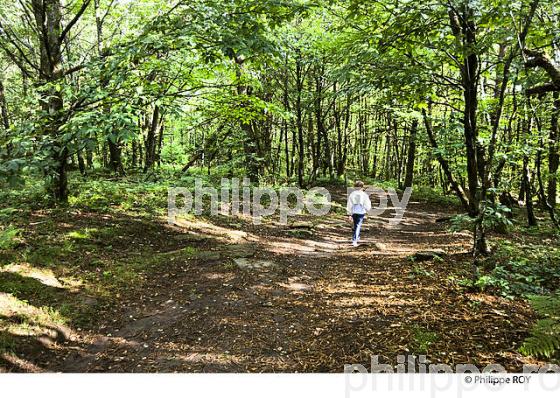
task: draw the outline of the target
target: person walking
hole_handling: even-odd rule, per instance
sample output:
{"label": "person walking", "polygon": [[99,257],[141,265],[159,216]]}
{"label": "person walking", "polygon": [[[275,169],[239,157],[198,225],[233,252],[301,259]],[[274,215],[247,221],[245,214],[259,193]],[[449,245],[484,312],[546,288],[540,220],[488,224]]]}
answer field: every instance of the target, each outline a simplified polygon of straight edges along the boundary
{"label": "person walking", "polygon": [[356,248],[360,239],[360,231],[367,212],[371,209],[371,202],[368,195],[364,191],[364,183],[361,181],[355,181],[354,186],[355,190],[348,195],[347,206],[347,213],[350,221],[353,225],[352,245]]}

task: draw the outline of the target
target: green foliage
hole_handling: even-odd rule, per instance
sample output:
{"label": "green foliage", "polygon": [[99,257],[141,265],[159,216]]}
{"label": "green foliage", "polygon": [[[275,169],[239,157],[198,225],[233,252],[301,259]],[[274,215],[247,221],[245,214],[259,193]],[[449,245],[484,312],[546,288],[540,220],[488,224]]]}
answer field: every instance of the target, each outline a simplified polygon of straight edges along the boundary
{"label": "green foliage", "polygon": [[464,280],[459,283],[466,287],[475,287],[481,291],[485,291],[511,298],[517,296],[525,296],[539,294],[545,294],[555,290],[560,278],[560,249],[549,245],[529,244],[523,245],[507,240],[501,240],[497,244],[492,255],[482,262],[482,274],[476,281]]}
{"label": "green foliage", "polygon": [[539,316],[543,318],[538,321],[531,331],[531,336],[527,338],[521,347],[520,352],[525,355],[550,359],[551,358],[560,359],[560,294],[556,293],[548,296],[531,296],[531,303]]}
{"label": "green foliage", "polygon": [[464,230],[474,230],[475,219],[471,217],[465,213],[464,213],[453,216],[451,219],[450,230],[454,232],[458,232]]}
{"label": "green foliage", "polygon": [[[422,266],[418,264],[415,264],[412,269],[410,273],[411,278],[418,277],[418,276],[423,277],[433,277],[435,272],[427,270]],[[441,261],[441,257],[436,257],[440,258]]]}
{"label": "green foliage", "polygon": [[501,294],[507,296],[511,290],[511,288],[507,272],[501,267],[496,267],[490,275],[485,275],[481,276],[474,282],[474,286],[476,286],[480,291],[497,290]]}
{"label": "green foliage", "polygon": [[425,185],[420,185],[418,186],[414,186],[411,197],[411,200],[418,201],[420,200],[425,201],[432,203],[439,204],[447,206],[459,206],[459,201],[456,196],[442,194],[441,190],[436,189]]}
{"label": "green foliage", "polygon": [[17,218],[24,217],[29,211],[47,207],[51,204],[49,196],[45,191],[44,185],[38,175],[30,174],[25,176],[22,186],[14,187],[3,185],[0,190],[0,202],[6,207],[0,211],[0,221],[9,222],[13,217]]}
{"label": "green foliage", "polygon": [[437,333],[426,329],[418,325],[414,325],[412,329],[413,336],[412,347],[415,352],[420,354],[424,354],[428,353],[429,349],[433,343],[437,342],[439,338]]}
{"label": "green foliage", "polygon": [[21,232],[20,229],[13,226],[6,227],[0,227],[0,250],[8,250],[13,248],[18,245],[17,238]]}
{"label": "green foliage", "polygon": [[499,203],[493,205],[488,205],[484,207],[484,225],[487,230],[491,230],[499,232],[505,233],[509,227],[513,225],[512,221],[510,220],[508,216],[511,212],[511,209]]}
{"label": "green foliage", "polygon": [[134,179],[117,181],[106,179],[90,180],[74,181],[75,190],[74,188],[75,195],[71,196],[69,200],[69,204],[74,207],[83,208],[96,211],[110,211],[118,209],[122,209],[126,211],[138,211],[142,214],[160,214],[167,209],[167,192],[168,184],[160,182],[148,182]]}
{"label": "green foliage", "polygon": [[9,224],[9,222],[13,220],[18,213],[18,209],[11,207],[7,207],[9,208],[0,209],[0,223],[4,224],[5,225]]}
{"label": "green foliage", "polygon": [[[494,231],[504,233],[514,224],[508,217],[508,215],[512,210],[498,203],[499,204],[487,204],[483,209],[483,225],[487,231]],[[475,226],[476,218],[471,217],[467,214],[461,214],[454,216],[451,220],[451,224],[450,229],[455,232],[463,230],[468,230],[473,231]]]}

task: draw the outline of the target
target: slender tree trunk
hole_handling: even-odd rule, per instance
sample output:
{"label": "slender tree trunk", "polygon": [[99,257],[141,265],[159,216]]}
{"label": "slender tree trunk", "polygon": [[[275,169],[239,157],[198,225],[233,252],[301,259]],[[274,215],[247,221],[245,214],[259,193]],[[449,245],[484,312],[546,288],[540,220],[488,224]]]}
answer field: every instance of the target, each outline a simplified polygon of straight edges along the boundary
{"label": "slender tree trunk", "polygon": [[423,108],[422,112],[424,124],[431,145],[434,149],[435,155],[446,177],[447,181],[459,199],[464,209],[466,210],[470,209],[469,200],[463,189],[455,179],[452,174],[448,161],[443,156],[439,149],[433,130],[431,122],[428,117],[426,112]]}
{"label": "slender tree trunk", "polygon": [[371,172],[371,177],[375,179],[377,174],[378,160],[378,146],[380,139],[380,135],[379,131],[376,131],[374,140],[373,149],[373,162]]}
{"label": "slender tree trunk", "polygon": [[303,68],[301,56],[301,52],[298,48],[296,52],[296,107],[296,123],[298,138],[298,171],[297,169],[298,183],[299,187],[304,187],[304,181],[303,176],[304,172],[304,153],[305,153],[303,129],[303,113],[301,101],[304,81],[303,80]]}
{"label": "slender tree trunk", "polygon": [[416,151],[416,138],[418,127],[418,120],[414,119],[412,122],[408,144],[409,142],[408,149],[405,180],[404,183],[404,187],[412,187],[413,182],[414,168],[415,159]]}
{"label": "slender tree trunk", "polygon": [[8,114],[8,108],[6,99],[5,95],[5,91],[2,79],[0,77],[0,109],[1,125],[5,130],[5,131],[9,130],[10,126],[10,122]]}
{"label": "slender tree trunk", "polygon": [[560,94],[556,91],[553,95],[553,101],[554,107],[551,119],[551,124],[550,128],[548,152],[548,177],[547,196],[548,202],[553,209],[555,209],[557,202],[557,175],[560,161],[559,146],[559,122],[558,122],[560,114]]}
{"label": "slender tree trunk", "polygon": [[86,168],[82,152],[83,152],[82,149],[78,149],[77,152],[78,165],[81,176],[86,174]]}
{"label": "slender tree trunk", "polygon": [[93,169],[93,152],[89,146],[86,146],[86,160],[87,168],[91,169],[92,167]]}
{"label": "slender tree trunk", "polygon": [[540,0],[532,0],[531,2],[521,31],[517,33],[517,44],[512,46],[506,56],[506,48],[503,44],[499,46],[499,58],[503,64],[502,75],[500,76],[498,66],[496,69],[496,82],[494,96],[498,101],[495,111],[491,113],[490,119],[492,128],[492,132],[489,145],[486,169],[486,175],[489,177],[483,181],[484,189],[490,188],[490,169],[494,158],[497,140],[497,135],[504,106],[506,90],[510,79],[510,69],[513,61],[518,53],[519,47],[523,48],[525,43],[526,38]]}
{"label": "slender tree trunk", "polygon": [[135,168],[137,164],[138,160],[138,152],[137,141],[134,139],[131,144],[132,148],[132,155],[131,164],[132,168]]}
{"label": "slender tree trunk", "polygon": [[[115,173],[123,175],[125,174],[121,154],[122,150],[121,145],[121,141],[118,135],[118,132],[112,132],[114,133],[106,138],[108,149],[108,166]],[[97,47],[97,52],[99,57],[103,57],[103,21],[101,17],[100,0],[94,0],[95,20],[96,25]],[[111,113],[111,107],[107,105],[103,105],[103,112],[107,114]],[[107,85],[108,80],[106,79],[101,82],[102,87]]]}
{"label": "slender tree trunk", "polygon": [[[282,127],[284,135],[285,166],[286,168],[286,177],[288,178],[292,177],[290,165],[291,166],[289,146],[288,129],[288,121],[285,117],[282,122]],[[286,56],[284,75],[283,98],[283,104],[286,111],[290,111],[289,96],[288,98],[289,90],[289,86],[288,59]]]}
{"label": "slender tree trunk", "polygon": [[[9,137],[8,137],[10,126],[10,122],[8,114],[8,109],[3,82],[1,77],[0,80],[0,125],[4,131],[4,137],[7,142]],[[7,156],[10,157],[11,147],[9,143],[6,148],[7,152]]]}
{"label": "slender tree trunk", "polygon": [[143,165],[145,164],[145,160],[144,151],[142,147],[142,143],[140,140],[137,144],[138,152],[138,165],[139,169]]}
{"label": "slender tree trunk", "polygon": [[534,208],[532,199],[533,193],[532,195],[531,177],[529,167],[529,157],[525,154],[523,158],[523,182],[525,197],[527,216],[529,226],[537,226],[537,221],[534,212]]}
{"label": "slender tree trunk", "polygon": [[[533,226],[538,225],[534,214],[532,182],[531,174],[529,166],[529,155],[526,150],[523,155],[521,190],[520,197],[525,200],[525,204],[526,208],[528,225]],[[528,141],[532,128],[533,119],[530,115],[528,119],[522,119],[522,131],[524,139],[524,146],[528,148]]]}
{"label": "slender tree trunk", "polygon": [[390,179],[391,177],[390,163],[391,153],[391,143],[392,139],[391,134],[392,127],[391,124],[391,120],[389,119],[386,127],[387,127],[386,131],[387,131],[385,138],[386,138],[384,156],[385,154],[384,169],[384,175],[383,179],[386,181]]}
{"label": "slender tree trunk", "polygon": [[349,94],[346,94],[346,104],[345,113],[344,128],[343,141],[342,164],[341,162],[342,168],[342,172],[345,173],[348,156],[349,138],[349,128],[351,120],[351,114],[350,110],[351,102],[351,98]]}
{"label": "slender tree trunk", "polygon": [[542,136],[539,140],[539,148],[537,148],[537,152],[535,158],[535,166],[538,190],[537,192],[539,205],[543,208],[546,208],[548,205],[543,181],[542,176],[542,149],[544,145],[542,138]]}
{"label": "slender tree trunk", "polygon": [[[469,191],[469,215],[475,219],[475,224],[473,252],[475,259],[480,254],[484,255],[489,252],[484,225],[484,208],[486,200],[486,168],[484,148],[478,139],[477,116],[478,102],[479,60],[477,52],[477,46],[476,33],[477,29],[474,12],[470,0],[464,0],[460,7],[460,11],[449,9],[450,24],[457,41],[463,50],[463,61],[461,69],[462,84],[464,101],[463,124],[467,163],[467,176]],[[473,277],[478,273],[475,260],[473,264]]]}
{"label": "slender tree trunk", "polygon": [[159,131],[157,143],[157,147],[155,155],[155,159],[159,168],[161,165],[161,153],[163,142],[165,126],[163,120],[162,120],[159,127]]}
{"label": "slender tree trunk", "polygon": [[478,216],[479,210],[479,205],[481,200],[478,169],[478,163],[484,160],[478,158],[477,143],[477,122],[476,118],[477,106],[477,81],[476,77],[478,72],[478,61],[476,55],[473,56],[467,56],[464,67],[467,70],[463,76],[465,109],[463,122],[464,126],[464,136],[466,149],[467,165],[467,176],[470,199],[470,215],[474,217]]}
{"label": "slender tree trunk", "polygon": [[[259,180],[259,175],[263,166],[263,165],[259,158],[259,136],[256,134],[255,127],[251,121],[243,121],[240,122],[240,128],[245,134],[243,144],[245,159],[245,167],[248,176],[254,183],[258,184]],[[249,96],[252,92],[252,87],[242,83],[241,79],[244,68],[244,63],[245,61],[243,57],[233,55],[233,59],[237,66],[236,75],[238,80],[237,89],[237,96]],[[245,106],[246,99],[242,99],[243,106]]]}
{"label": "slender tree trunk", "polygon": [[[316,78],[316,90],[315,113],[317,125],[317,140],[316,153],[315,157],[318,161],[317,167],[319,167],[325,170],[325,166],[328,167],[329,172],[329,176],[333,177],[333,169],[331,159],[331,153],[327,131],[325,125],[323,111],[323,79],[322,75],[324,72],[324,68],[320,68],[318,72],[320,74]],[[324,149],[324,155],[322,154],[321,147],[321,143],[323,143]]]}

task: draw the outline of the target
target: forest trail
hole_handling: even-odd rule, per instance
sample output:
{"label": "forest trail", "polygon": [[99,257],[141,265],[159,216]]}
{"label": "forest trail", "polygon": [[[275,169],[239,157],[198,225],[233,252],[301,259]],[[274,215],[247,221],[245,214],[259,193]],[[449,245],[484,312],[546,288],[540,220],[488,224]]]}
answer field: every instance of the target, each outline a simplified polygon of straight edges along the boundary
{"label": "forest trail", "polygon": [[[525,363],[560,363],[560,309],[560,160],[560,1],[366,1],[280,1],[230,0],[226,1],[4,0],[0,2],[0,372],[342,372],[346,363],[368,365],[372,355],[393,366],[405,354],[425,355],[432,364],[501,364],[509,371],[520,371]],[[268,216],[257,226],[249,216],[210,216],[211,208],[181,217],[169,226],[166,215],[175,196],[179,212],[204,193],[203,204],[230,205],[238,190],[242,199],[252,192],[253,211],[274,202],[272,192],[311,188],[318,184],[329,185],[336,204],[328,216],[290,215],[288,225],[280,224],[280,215]],[[365,221],[360,247],[350,245],[351,227],[345,214],[346,186],[360,186],[357,180],[385,188],[414,187],[414,195],[401,223],[391,224],[395,207]],[[473,231],[451,232],[451,225]]]}
{"label": "forest trail", "polygon": [[[359,363],[369,368],[371,355],[380,355],[383,363],[396,363],[398,354],[426,354],[430,363],[473,364],[501,363],[509,369],[519,369],[525,359],[514,351],[531,325],[531,311],[522,304],[488,295],[466,293],[457,283],[457,278],[468,272],[464,265],[470,242],[469,234],[451,233],[437,218],[453,214],[452,209],[410,201],[401,224],[390,226],[391,210],[367,220],[363,229],[361,245],[357,248],[350,246],[351,226],[342,212],[319,218],[304,215],[288,221],[312,228],[294,228],[278,225],[274,219],[256,226],[248,220],[222,216],[212,221],[197,219],[185,220],[172,227],[162,222],[152,229],[138,226],[130,234],[143,234],[144,243],[152,248],[155,259],[144,272],[142,283],[121,294],[118,304],[105,308],[96,316],[97,325],[89,330],[74,331],[48,365],[27,370],[40,371],[90,372],[340,372],[346,363]],[[420,262],[410,259],[417,251],[445,250],[445,257]],[[113,242],[117,246],[134,250],[129,242]],[[344,197],[333,198],[338,203],[344,203]]]}

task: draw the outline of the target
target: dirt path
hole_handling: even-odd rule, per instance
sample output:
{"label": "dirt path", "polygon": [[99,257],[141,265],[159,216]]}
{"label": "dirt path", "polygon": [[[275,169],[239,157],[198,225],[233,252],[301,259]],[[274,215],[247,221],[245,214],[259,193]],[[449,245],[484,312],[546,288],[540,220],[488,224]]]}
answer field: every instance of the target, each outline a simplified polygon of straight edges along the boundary
{"label": "dirt path", "polygon": [[[401,224],[392,227],[388,222],[392,211],[366,221],[360,248],[350,246],[350,226],[342,214],[322,219],[303,217],[297,220],[312,222],[314,227],[297,239],[292,229],[270,222],[256,227],[246,220],[222,217],[214,222],[186,221],[173,228],[161,225],[167,232],[163,239],[171,243],[164,260],[150,271],[143,285],[119,300],[120,304],[101,314],[97,328],[91,331],[75,331],[74,339],[65,344],[70,355],[45,370],[78,372],[342,372],[345,363],[359,363],[369,367],[370,355],[380,355],[384,363],[396,363],[398,354],[426,354],[430,362],[447,364],[472,363],[479,365],[497,362],[511,370],[521,368],[524,359],[514,351],[530,327],[530,314],[525,305],[487,295],[466,293],[455,281],[463,272],[469,241],[467,234],[451,234],[436,219],[451,212],[425,203],[410,203]],[[446,258],[414,263],[409,257],[418,251],[429,249],[446,250]]]}

